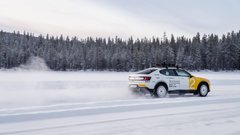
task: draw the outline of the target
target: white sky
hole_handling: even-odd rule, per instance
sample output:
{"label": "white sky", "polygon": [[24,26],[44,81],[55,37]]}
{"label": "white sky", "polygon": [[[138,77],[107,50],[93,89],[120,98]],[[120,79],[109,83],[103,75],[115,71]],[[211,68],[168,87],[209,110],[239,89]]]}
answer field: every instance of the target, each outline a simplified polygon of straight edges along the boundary
{"label": "white sky", "polygon": [[190,37],[196,34],[197,32],[209,34],[210,33],[221,34],[232,31],[240,31],[240,0],[160,0],[0,0],[0,29],[7,31],[25,31],[37,34],[48,34],[58,36],[62,34],[65,36],[76,36],[82,38],[89,36],[98,37],[113,37],[117,36],[126,38],[132,35],[135,37],[149,37],[156,36],[161,37],[165,31],[169,35],[173,33],[175,35],[183,35]]}

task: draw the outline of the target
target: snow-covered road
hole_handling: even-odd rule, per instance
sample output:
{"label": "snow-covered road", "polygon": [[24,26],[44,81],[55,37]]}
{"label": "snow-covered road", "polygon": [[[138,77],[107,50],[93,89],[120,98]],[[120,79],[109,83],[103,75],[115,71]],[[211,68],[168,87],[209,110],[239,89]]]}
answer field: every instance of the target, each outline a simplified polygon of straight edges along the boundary
{"label": "snow-covered road", "polygon": [[0,90],[1,94],[0,105],[0,135],[9,135],[13,134],[22,135],[94,135],[99,134],[103,135],[128,134],[135,135],[148,134],[193,135],[204,134],[210,135],[214,134],[221,135],[240,135],[240,72],[198,72],[193,74],[209,78],[212,83],[212,91],[208,97],[203,98],[190,95],[180,96],[173,95],[163,99],[140,97],[132,95],[126,90],[127,76],[130,73],[96,72],[61,73],[55,72],[51,73],[47,72],[34,72],[30,73],[26,72],[0,72]]}

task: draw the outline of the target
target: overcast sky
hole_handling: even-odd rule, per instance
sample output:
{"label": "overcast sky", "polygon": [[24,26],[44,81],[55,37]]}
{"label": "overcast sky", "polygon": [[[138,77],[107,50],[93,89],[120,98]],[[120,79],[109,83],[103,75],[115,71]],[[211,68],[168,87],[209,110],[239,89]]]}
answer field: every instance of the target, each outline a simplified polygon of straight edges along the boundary
{"label": "overcast sky", "polygon": [[89,36],[98,37],[113,37],[117,36],[125,38],[133,35],[133,37],[149,37],[156,36],[161,37],[165,31],[168,35],[172,34],[177,35],[183,35],[190,37],[196,34],[197,32],[209,34],[210,33],[221,34],[232,31],[240,31],[240,0],[0,0],[0,29],[7,31],[26,31],[38,34],[44,34],[48,33],[56,36],[62,34],[65,36],[76,36],[82,38]]}

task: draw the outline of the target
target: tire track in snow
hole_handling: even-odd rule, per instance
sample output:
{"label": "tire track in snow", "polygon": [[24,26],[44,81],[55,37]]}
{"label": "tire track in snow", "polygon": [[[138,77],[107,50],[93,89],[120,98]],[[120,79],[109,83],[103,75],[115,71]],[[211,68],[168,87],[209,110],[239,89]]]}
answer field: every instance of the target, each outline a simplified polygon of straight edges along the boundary
{"label": "tire track in snow", "polygon": [[[218,120],[219,118],[223,119],[226,117],[219,116],[219,113],[225,114],[225,112],[229,112],[228,113],[232,111],[233,114],[235,114],[235,116],[232,115],[232,117],[238,116],[239,118],[240,116],[235,112],[239,112],[240,110],[240,108],[232,107],[231,108],[211,109],[204,110],[200,111],[199,110],[195,111],[191,111],[187,110],[183,112],[179,113],[171,113],[155,115],[151,115],[133,117],[123,118],[117,118],[109,120],[104,120],[89,122],[85,122],[79,123],[69,124],[54,126],[38,128],[29,129],[13,131],[5,132],[0,132],[0,135],[7,135],[18,134],[35,132],[49,130],[53,130],[67,128],[72,128],[82,126],[87,126],[99,124],[103,124],[117,122],[129,121],[133,120],[146,119],[152,118],[169,117],[176,116],[181,115],[179,116],[186,115],[199,115],[199,114],[203,115],[203,113],[205,113],[204,115],[208,114],[213,113],[213,114],[218,113],[217,118]],[[176,125],[183,124],[181,123],[175,123],[173,124],[162,124],[158,125],[159,128],[159,126],[163,127]],[[193,122],[194,121],[190,121],[184,124],[189,124]],[[134,127],[135,128],[130,130],[138,129],[140,127]],[[104,132],[108,132],[110,131],[106,131]],[[227,117],[229,117],[228,115]],[[123,127],[122,129],[124,129]]]}
{"label": "tire track in snow", "polygon": [[65,109],[41,111],[36,111],[24,113],[2,114],[0,116],[0,123],[13,123],[27,121],[42,120],[46,119],[61,118],[68,117],[83,116],[112,113],[121,112],[137,111],[146,110],[150,110],[175,107],[193,106],[198,105],[220,104],[225,103],[233,103],[240,102],[240,98],[227,98],[223,99],[215,99],[211,100],[207,99],[208,100],[189,101],[168,103],[169,102],[163,103],[161,101],[157,102],[153,102],[139,103],[141,104],[136,103],[128,104],[101,106],[83,107],[79,108]]}

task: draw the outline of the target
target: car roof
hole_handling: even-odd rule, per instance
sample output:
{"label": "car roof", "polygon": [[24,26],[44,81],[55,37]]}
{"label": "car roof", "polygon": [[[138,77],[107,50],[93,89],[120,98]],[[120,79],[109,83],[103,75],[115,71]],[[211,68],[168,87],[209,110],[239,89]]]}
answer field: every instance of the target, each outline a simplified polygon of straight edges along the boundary
{"label": "car roof", "polygon": [[152,67],[147,69],[160,69],[158,70],[167,69],[180,69],[182,68],[170,67]]}

